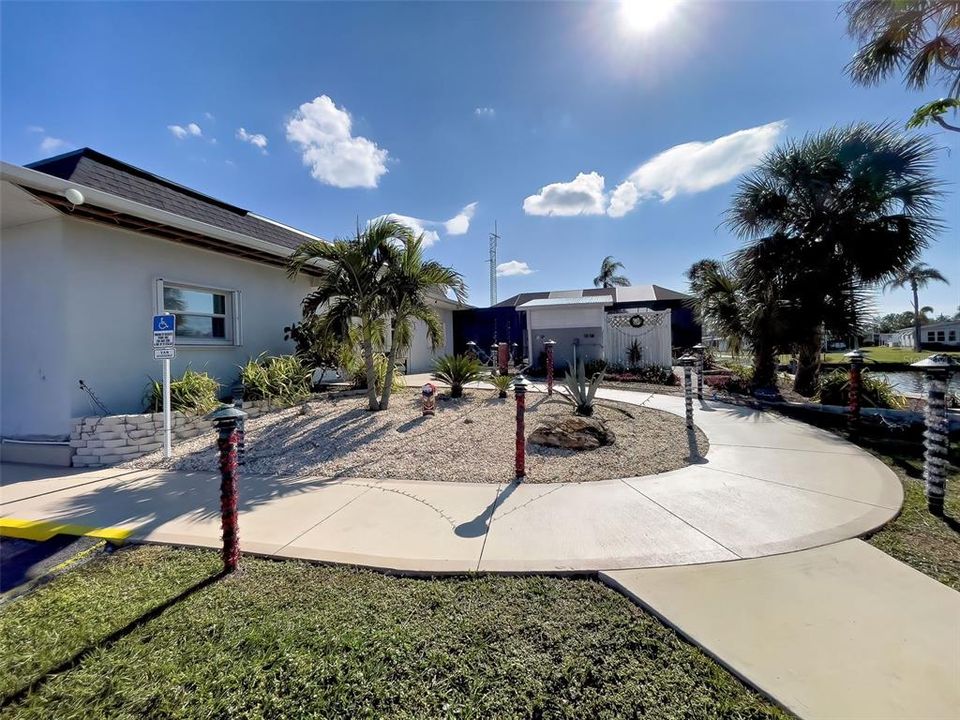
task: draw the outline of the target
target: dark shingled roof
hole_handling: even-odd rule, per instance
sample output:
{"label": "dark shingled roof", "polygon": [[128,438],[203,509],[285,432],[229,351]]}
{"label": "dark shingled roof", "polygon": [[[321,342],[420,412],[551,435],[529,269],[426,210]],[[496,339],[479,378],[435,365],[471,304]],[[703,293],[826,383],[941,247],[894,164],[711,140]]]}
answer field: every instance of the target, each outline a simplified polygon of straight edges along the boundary
{"label": "dark shingled roof", "polygon": [[221,201],[88,148],[82,149],[27,165],[27,168],[169,212],[227,230],[235,232],[288,249],[294,249],[309,238],[297,232],[252,215],[246,210]]}

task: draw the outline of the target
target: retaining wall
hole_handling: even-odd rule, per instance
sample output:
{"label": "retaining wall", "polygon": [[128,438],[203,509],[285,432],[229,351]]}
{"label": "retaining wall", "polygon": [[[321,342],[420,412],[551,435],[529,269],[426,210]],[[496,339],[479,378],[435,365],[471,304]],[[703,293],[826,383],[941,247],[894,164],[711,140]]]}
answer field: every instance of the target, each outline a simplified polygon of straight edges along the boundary
{"label": "retaining wall", "polygon": [[[93,467],[120,463],[137,458],[160,449],[163,442],[163,414],[159,413],[74,417],[70,439],[70,446],[73,451],[71,462],[73,467]],[[174,411],[172,415],[172,443],[201,435],[214,432],[212,422],[201,416]],[[279,409],[281,405],[267,400],[243,401],[242,409],[252,418],[274,409]]]}

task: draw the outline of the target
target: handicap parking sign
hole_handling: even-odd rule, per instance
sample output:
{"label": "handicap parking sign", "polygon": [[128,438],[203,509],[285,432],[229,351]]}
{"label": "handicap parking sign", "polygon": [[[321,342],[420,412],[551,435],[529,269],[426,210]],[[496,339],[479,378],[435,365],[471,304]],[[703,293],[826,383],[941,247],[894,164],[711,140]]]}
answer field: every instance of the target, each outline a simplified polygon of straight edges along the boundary
{"label": "handicap parking sign", "polygon": [[153,318],[153,332],[158,333],[168,332],[175,333],[176,315],[155,315]]}

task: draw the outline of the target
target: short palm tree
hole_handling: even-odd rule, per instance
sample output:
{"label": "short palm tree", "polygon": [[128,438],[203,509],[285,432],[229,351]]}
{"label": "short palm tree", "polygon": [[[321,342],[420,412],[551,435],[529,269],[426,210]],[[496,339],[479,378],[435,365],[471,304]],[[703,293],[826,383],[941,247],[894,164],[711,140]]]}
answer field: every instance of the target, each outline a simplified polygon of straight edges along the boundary
{"label": "short palm tree", "polygon": [[317,275],[317,287],[302,300],[303,317],[310,320],[318,314],[322,329],[344,340],[348,339],[354,326],[358,327],[367,381],[368,406],[370,410],[379,410],[374,362],[375,345],[383,342],[383,316],[388,310],[382,290],[384,277],[397,244],[412,240],[412,232],[404,225],[388,218],[369,223],[365,228],[358,227],[354,237],[337,239],[332,242],[308,241],[300,245],[289,258],[287,268],[291,278],[309,265]]}
{"label": "short palm tree", "polygon": [[450,398],[457,398],[462,397],[464,385],[484,379],[486,375],[486,370],[483,364],[471,355],[448,355],[438,358],[435,362],[433,377],[450,385],[451,389]]}
{"label": "short palm tree", "polygon": [[426,327],[427,338],[434,350],[444,343],[444,326],[436,310],[436,300],[447,296],[448,291],[452,291],[459,303],[466,300],[466,286],[460,273],[433,260],[424,260],[422,251],[424,239],[422,234],[417,237],[407,237],[387,254],[386,269],[381,281],[381,293],[390,317],[392,332],[385,380],[379,405],[382,410],[388,409],[397,353],[409,347],[412,340],[414,321],[420,320]]}
{"label": "short palm tree", "polygon": [[921,325],[923,310],[928,309],[919,307],[918,291],[927,287],[930,282],[941,282],[949,284],[947,278],[938,270],[920,262],[900,271],[884,284],[885,289],[909,288],[912,293],[912,297],[914,316],[914,348],[915,352],[920,352]]}
{"label": "short palm tree", "polygon": [[855,334],[866,314],[869,287],[890,280],[902,268],[913,264],[942,227],[936,218],[942,184],[932,176],[935,148],[928,138],[901,134],[890,125],[857,125],[835,128],[778,147],[740,184],[727,215],[727,226],[747,242],[733,261],[744,284],[751,288],[770,284],[776,287],[781,316],[789,328],[799,361],[794,390],[812,396],[819,369],[819,354],[824,331],[839,337]]}
{"label": "short palm tree", "polygon": [[624,268],[623,264],[617,261],[611,256],[607,256],[602,261],[599,275],[592,280],[595,287],[608,289],[615,287],[624,287],[632,285],[628,278],[624,276],[616,274],[618,270]]}

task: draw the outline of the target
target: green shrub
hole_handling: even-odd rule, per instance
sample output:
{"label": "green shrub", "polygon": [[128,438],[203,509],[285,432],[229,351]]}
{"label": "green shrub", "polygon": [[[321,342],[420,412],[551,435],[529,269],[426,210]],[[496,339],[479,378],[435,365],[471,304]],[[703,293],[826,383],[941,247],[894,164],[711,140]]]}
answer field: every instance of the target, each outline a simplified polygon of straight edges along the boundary
{"label": "green shrub", "polygon": [[600,359],[592,359],[583,362],[585,374],[592,377],[594,375],[608,371],[608,364],[606,360]]}
{"label": "green shrub", "polygon": [[[219,383],[207,374],[187,368],[180,378],[171,378],[170,389],[170,402],[172,411],[180,411],[192,414],[205,414],[217,408],[219,404],[218,396],[220,387]],[[163,382],[151,379],[145,394],[146,412],[163,412]]]}
{"label": "green shrub", "polygon": [[[343,369],[346,375],[357,388],[367,388],[366,366],[361,354],[356,352],[344,353]],[[373,358],[375,377],[375,387],[378,394],[382,392],[388,364],[388,357],[383,353],[374,353]],[[394,373],[392,385],[392,391],[399,391],[405,387],[403,373],[398,365]]]}
{"label": "green shrub", "polygon": [[672,386],[677,384],[678,380],[670,368],[656,365],[647,365],[637,366],[627,369],[620,365],[609,367],[605,378],[615,382],[634,382]]}
{"label": "green shrub", "polygon": [[562,383],[567,390],[567,394],[559,394],[559,398],[573,405],[575,414],[588,417],[594,413],[594,401],[595,395],[604,378],[604,370],[592,374],[588,379],[585,367],[585,363],[577,358],[575,346],[571,365],[574,370],[568,372]]}
{"label": "green shrub", "polygon": [[[891,408],[900,409],[905,407],[905,401],[886,380],[872,375],[868,370],[863,370],[861,376],[861,402],[863,407]],[[837,369],[821,375],[814,400],[824,405],[832,405],[845,406],[849,404],[849,375],[846,369]]]}
{"label": "green shrub", "polygon": [[300,358],[294,355],[268,356],[261,354],[258,358],[249,360],[240,370],[240,379],[244,389],[244,400],[274,400],[284,403],[293,403],[308,397],[311,391],[311,383],[312,369],[308,368]]}
{"label": "green shrub", "polygon": [[498,391],[499,398],[507,398],[507,392],[512,385],[514,378],[509,375],[492,374],[489,379],[489,381]]}
{"label": "green shrub", "polygon": [[462,396],[464,385],[483,379],[486,373],[484,365],[478,360],[470,356],[460,355],[447,355],[436,359],[433,378],[451,385],[451,397],[457,398]]}

